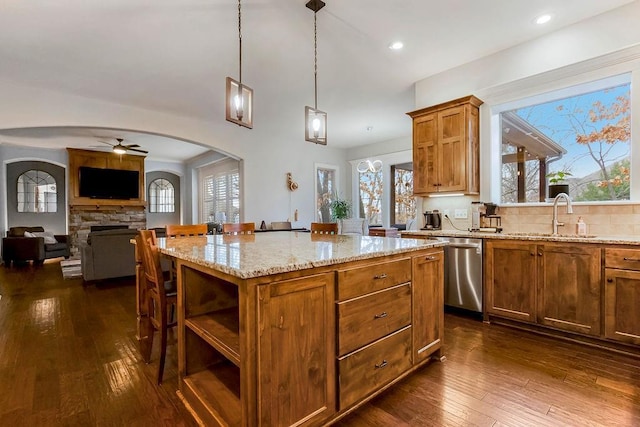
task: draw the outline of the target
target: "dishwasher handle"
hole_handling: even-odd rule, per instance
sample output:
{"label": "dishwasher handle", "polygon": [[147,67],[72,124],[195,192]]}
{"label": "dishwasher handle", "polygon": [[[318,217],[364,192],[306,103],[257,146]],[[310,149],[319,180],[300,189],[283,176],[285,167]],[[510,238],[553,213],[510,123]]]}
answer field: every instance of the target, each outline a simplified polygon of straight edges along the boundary
{"label": "dishwasher handle", "polygon": [[472,243],[450,243],[446,246],[449,248],[453,248],[470,249],[478,249],[482,246],[481,245]]}

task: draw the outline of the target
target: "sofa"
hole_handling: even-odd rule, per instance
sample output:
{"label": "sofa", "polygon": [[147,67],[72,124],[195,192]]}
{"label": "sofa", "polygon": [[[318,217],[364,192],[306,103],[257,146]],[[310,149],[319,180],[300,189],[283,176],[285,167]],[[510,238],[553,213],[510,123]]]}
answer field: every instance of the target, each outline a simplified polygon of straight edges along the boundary
{"label": "sofa", "polygon": [[55,235],[50,232],[45,232],[44,228],[40,226],[21,226],[19,227],[12,227],[7,231],[7,236],[2,239],[2,256],[4,264],[7,268],[13,262],[14,264],[32,261],[36,264],[42,264],[45,259],[49,259],[61,257],[70,258],[70,239],[68,235]]}
{"label": "sofa", "polygon": [[93,281],[130,276],[134,276],[136,272],[135,247],[130,241],[136,237],[137,229],[121,228],[119,229],[102,229],[99,231],[91,231],[88,235],[86,243],[82,243],[80,247],[81,251],[81,270],[84,281]]}

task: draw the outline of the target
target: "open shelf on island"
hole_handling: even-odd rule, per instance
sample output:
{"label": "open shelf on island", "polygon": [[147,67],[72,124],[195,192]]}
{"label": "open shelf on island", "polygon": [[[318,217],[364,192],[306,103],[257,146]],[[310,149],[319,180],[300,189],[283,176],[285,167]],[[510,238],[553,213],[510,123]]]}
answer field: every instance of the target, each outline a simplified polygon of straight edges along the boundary
{"label": "open shelf on island", "polygon": [[214,419],[222,419],[231,426],[240,426],[242,423],[242,410],[240,402],[239,368],[226,361],[208,367],[208,368],[195,373],[190,374],[182,379],[184,384],[187,388],[186,393],[197,395],[199,401],[206,409]]}
{"label": "open shelf on island", "polygon": [[240,367],[240,349],[239,330],[238,307],[234,307],[193,317],[185,320],[185,325],[237,366]]}

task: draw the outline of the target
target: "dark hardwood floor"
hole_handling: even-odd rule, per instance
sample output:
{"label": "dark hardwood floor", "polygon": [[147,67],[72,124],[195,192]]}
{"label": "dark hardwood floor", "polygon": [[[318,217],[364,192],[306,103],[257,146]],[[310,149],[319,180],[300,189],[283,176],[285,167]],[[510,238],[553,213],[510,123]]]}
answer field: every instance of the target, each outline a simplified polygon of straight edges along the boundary
{"label": "dark hardwood floor", "polygon": [[[157,348],[149,366],[141,360],[135,335],[135,292],[132,278],[83,287],[81,279],[63,280],[58,262],[36,267],[0,268],[0,426],[194,426],[194,422],[176,395],[177,382],[175,336],[171,331],[163,386],[155,386]],[[342,426],[640,426],[640,360],[588,347],[451,315],[446,315],[445,362],[429,364],[335,424]]]}

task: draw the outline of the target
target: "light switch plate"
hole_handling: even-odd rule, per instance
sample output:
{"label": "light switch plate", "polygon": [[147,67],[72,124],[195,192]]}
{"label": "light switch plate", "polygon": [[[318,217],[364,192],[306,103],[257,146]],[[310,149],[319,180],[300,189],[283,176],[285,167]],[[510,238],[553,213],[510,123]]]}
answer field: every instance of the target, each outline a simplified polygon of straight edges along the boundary
{"label": "light switch plate", "polygon": [[457,219],[467,219],[468,217],[468,213],[467,209],[455,209],[454,218]]}

